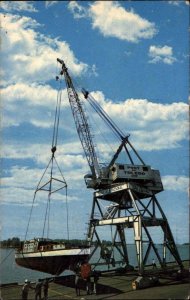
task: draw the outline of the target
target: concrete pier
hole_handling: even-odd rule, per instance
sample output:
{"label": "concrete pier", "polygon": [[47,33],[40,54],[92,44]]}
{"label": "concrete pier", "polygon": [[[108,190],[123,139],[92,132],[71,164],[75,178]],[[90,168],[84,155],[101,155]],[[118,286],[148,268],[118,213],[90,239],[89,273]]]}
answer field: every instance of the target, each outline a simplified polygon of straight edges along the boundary
{"label": "concrete pier", "polygon": [[[76,296],[74,281],[74,277],[73,275],[61,277],[55,277],[53,281],[49,285],[49,295],[48,300],[71,299],[78,299],[82,300],[87,299],[131,299],[190,299],[190,285],[188,268],[189,262],[186,262],[186,276],[180,277],[174,268],[172,272],[160,273],[159,276],[159,282],[155,286],[151,286],[147,288],[136,290],[134,290],[132,284],[138,276],[135,272],[133,272],[126,274],[113,274],[115,273],[102,274],[99,279],[97,287],[97,295],[95,294],[87,295],[84,282],[81,285],[81,289],[80,296]],[[22,285],[17,283],[6,285],[1,286],[1,300],[21,300],[21,293]],[[34,299],[34,290],[30,290],[28,300]],[[31,283],[34,288],[35,283]],[[159,275],[155,273],[154,275]]]}

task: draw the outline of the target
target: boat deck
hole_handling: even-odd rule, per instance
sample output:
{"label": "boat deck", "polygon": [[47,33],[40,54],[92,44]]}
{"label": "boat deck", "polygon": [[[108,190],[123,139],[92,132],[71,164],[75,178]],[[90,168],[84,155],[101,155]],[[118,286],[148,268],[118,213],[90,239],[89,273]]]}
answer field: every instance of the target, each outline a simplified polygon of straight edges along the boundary
{"label": "boat deck", "polygon": [[[100,277],[97,286],[97,295],[93,294],[87,296],[84,283],[82,283],[81,288],[80,296],[76,296],[74,281],[74,275],[66,276],[54,277],[49,284],[49,295],[48,300],[71,299],[82,299],[80,300],[89,299],[127,299],[190,299],[190,279],[188,271],[189,269],[189,262],[185,261],[185,268],[187,271],[186,277],[182,279],[177,279],[175,269],[171,270],[173,272],[162,273],[159,269],[153,270],[149,270],[149,276],[159,276],[159,284],[155,286],[137,290],[133,290],[132,283],[139,275],[135,272],[131,272],[127,274],[116,274],[111,272],[103,274]],[[1,300],[21,300],[21,295],[22,285],[17,283],[10,284],[1,286]],[[35,298],[33,289],[30,288],[28,300],[31,300]],[[34,287],[36,283],[31,283],[32,287]]]}

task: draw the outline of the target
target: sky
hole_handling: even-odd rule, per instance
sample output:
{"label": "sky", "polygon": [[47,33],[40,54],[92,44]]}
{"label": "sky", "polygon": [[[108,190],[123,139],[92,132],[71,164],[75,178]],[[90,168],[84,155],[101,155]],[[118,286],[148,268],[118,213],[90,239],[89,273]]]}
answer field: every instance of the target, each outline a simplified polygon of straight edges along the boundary
{"label": "sky", "polygon": [[[147,164],[160,171],[164,189],[157,197],[162,208],[167,217],[175,239],[179,244],[189,241],[189,210],[188,177],[189,173],[188,124],[188,102],[189,80],[188,76],[189,56],[188,30],[189,22],[189,8],[188,1],[1,1],[1,9],[1,109],[1,167],[1,240],[15,236],[24,239],[36,187],[51,157],[51,149],[54,117],[60,82],[55,80],[61,69],[56,58],[64,59],[76,87],[86,87],[123,132],[130,135],[130,141]],[[65,86],[63,84],[58,141],[56,159],[68,185],[68,195],[66,199],[65,189],[55,195],[51,203],[50,220],[50,238],[66,238],[68,233],[66,221],[69,216],[69,238],[85,238],[89,216],[92,204],[93,191],[86,188],[83,177],[90,171],[78,137],[70,108]],[[101,162],[109,162],[115,150],[119,145],[86,104],[84,104],[94,139],[98,156]],[[28,239],[41,235],[46,206],[47,193],[42,192],[35,201],[28,233]]]}

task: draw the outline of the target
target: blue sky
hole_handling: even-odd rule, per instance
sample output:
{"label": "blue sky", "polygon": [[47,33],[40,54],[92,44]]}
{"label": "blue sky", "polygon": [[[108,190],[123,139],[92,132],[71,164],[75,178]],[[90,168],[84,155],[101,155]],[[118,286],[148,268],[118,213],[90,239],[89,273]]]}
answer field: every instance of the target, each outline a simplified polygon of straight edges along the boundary
{"label": "blue sky", "polygon": [[[188,1],[176,1],[5,1],[1,1],[2,41],[1,54],[2,122],[2,148],[1,221],[1,238],[7,238],[13,236],[24,238],[34,191],[51,155],[51,144],[55,106],[59,84],[54,80],[60,69],[56,61],[57,57],[64,59],[77,86],[82,86],[90,90],[96,99],[123,131],[130,134],[130,140],[146,163],[156,169],[160,170],[165,190],[157,196],[168,219],[175,238],[181,243],[188,241],[189,215],[188,190],[188,82],[189,53],[188,36],[189,10]],[[84,238],[92,202],[92,191],[86,189],[83,178],[89,169],[77,135],[67,98],[66,90],[63,89],[61,116],[58,145],[56,156],[68,184],[69,230],[71,238]],[[53,225],[50,237],[66,237],[66,204],[64,195],[59,194],[55,197],[51,210],[51,221]],[[104,132],[112,147],[105,145],[105,140],[101,139],[97,126],[96,116],[86,107],[96,140],[98,155],[108,163],[118,145],[104,128]],[[29,237],[40,236],[45,206],[45,196],[41,195],[35,204]]]}

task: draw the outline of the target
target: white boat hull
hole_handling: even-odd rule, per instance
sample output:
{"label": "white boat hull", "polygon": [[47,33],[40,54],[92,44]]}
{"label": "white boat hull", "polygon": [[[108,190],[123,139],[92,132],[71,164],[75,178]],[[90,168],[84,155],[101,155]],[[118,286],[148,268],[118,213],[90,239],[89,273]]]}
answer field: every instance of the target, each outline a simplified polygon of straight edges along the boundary
{"label": "white boat hull", "polygon": [[61,274],[64,270],[74,270],[75,267],[78,262],[82,262],[83,260],[87,259],[90,253],[90,249],[88,248],[72,248],[70,249],[53,250],[47,251],[40,251],[25,253],[21,250],[16,253],[15,256],[15,260],[18,265],[27,268],[35,270],[42,272],[48,273],[53,275],[57,275]]}

